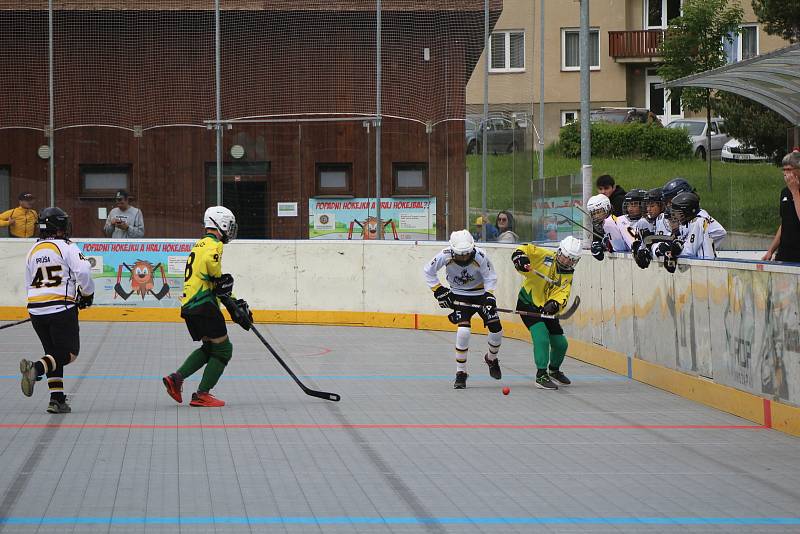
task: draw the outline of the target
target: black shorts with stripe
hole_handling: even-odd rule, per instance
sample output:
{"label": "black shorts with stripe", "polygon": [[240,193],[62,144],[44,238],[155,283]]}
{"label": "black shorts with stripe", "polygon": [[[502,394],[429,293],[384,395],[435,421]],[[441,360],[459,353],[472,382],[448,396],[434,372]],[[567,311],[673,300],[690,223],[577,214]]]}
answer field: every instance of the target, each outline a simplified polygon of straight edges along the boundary
{"label": "black shorts with stripe", "polygon": [[78,310],[74,305],[63,311],[40,315],[30,315],[32,325],[43,346],[45,353],[57,357],[60,353],[64,359],[70,354],[78,355],[80,348]]}
{"label": "black shorts with stripe", "polygon": [[218,307],[208,306],[204,306],[202,310],[199,310],[195,313],[186,313],[182,311],[181,316],[184,320],[191,337],[195,341],[200,341],[205,337],[213,339],[220,338],[228,335],[224,317]]}

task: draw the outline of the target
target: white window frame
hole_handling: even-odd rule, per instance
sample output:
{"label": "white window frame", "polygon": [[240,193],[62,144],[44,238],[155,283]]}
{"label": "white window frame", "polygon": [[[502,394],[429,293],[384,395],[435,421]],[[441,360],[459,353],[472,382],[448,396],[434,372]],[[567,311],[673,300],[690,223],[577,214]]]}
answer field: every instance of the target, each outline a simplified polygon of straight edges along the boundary
{"label": "white window frame", "polygon": [[[516,73],[525,72],[526,59],[527,54],[526,45],[526,34],[525,30],[500,30],[492,33],[489,42],[488,49],[489,73]],[[511,56],[510,43],[510,38],[511,34],[522,34],[523,44],[523,67],[518,67],[512,68],[510,65]],[[504,46],[505,64],[503,68],[492,68],[492,44],[494,35],[504,34]]]}
{"label": "white window frame", "polygon": [[[561,110],[561,127],[566,126],[566,125],[579,120],[579,110]],[[574,118],[571,122],[567,122],[566,114],[573,113],[574,114]]]}
{"label": "white window frame", "polygon": [[[668,24],[667,18],[668,16],[668,0],[643,0],[643,28],[648,30],[653,29],[668,29]],[[657,26],[650,25],[649,20],[649,4],[653,2],[657,2],[661,4],[661,14],[662,12],[661,24]],[[681,0],[681,16],[683,13],[683,6],[684,0]]]}
{"label": "white window frame", "polygon": [[741,25],[740,26],[740,30],[737,36],[737,62],[742,61],[743,59],[743,34],[742,30],[745,28],[755,28],[756,44],[756,56],[760,55],[760,39],[759,24],[755,23],[746,23]]}
{"label": "white window frame", "polygon": [[[566,66],[566,49],[565,47],[566,33],[579,33],[579,28],[561,28],[561,71],[580,71],[580,65],[576,66]],[[601,61],[602,53],[599,27],[590,27],[590,40],[592,34],[597,34],[598,60],[598,65],[590,65],[590,71],[597,71],[601,70]]]}

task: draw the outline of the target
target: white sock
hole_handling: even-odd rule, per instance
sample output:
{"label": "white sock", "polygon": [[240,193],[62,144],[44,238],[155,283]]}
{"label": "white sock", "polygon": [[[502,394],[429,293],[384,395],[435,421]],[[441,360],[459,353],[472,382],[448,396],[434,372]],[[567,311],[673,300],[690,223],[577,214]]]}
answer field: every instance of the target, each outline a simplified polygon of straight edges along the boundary
{"label": "white sock", "polygon": [[457,372],[466,372],[466,364],[470,338],[471,334],[471,328],[459,326],[457,329],[455,348],[456,352]]}
{"label": "white sock", "polygon": [[496,332],[489,332],[488,337],[488,350],[487,359],[491,361],[496,359],[502,342],[502,330]]}

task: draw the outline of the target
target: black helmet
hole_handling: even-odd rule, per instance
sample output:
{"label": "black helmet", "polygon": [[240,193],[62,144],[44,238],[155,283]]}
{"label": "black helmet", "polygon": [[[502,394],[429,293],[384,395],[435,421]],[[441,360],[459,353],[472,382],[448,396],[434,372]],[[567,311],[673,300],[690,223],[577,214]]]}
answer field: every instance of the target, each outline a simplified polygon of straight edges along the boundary
{"label": "black helmet", "polygon": [[[71,231],[71,226],[68,214],[58,207],[47,207],[39,213],[38,221],[40,233],[40,237],[45,238],[58,236],[68,238]],[[59,236],[59,231],[63,234]]]}
{"label": "black helmet", "polygon": [[680,224],[686,224],[696,217],[700,210],[700,200],[698,196],[691,192],[684,192],[675,196],[671,203],[672,215],[673,217],[677,218]]}
{"label": "black helmet", "polygon": [[660,187],[658,187],[647,191],[645,199],[646,202],[663,202],[663,189]]}
{"label": "black helmet", "polygon": [[695,189],[683,178],[674,178],[665,184],[662,190],[663,201],[668,202],[672,200],[678,193],[689,192],[694,193]]}
{"label": "black helmet", "polygon": [[658,215],[663,212],[664,207],[662,189],[663,188],[655,188],[648,191],[645,198],[646,214],[647,220],[654,223]]}
{"label": "black helmet", "polygon": [[[641,217],[644,210],[644,204],[647,193],[644,189],[632,189],[625,194],[622,207],[624,214],[628,216],[629,220],[637,220]],[[638,214],[631,215],[628,210],[630,206],[635,206],[639,208]]]}

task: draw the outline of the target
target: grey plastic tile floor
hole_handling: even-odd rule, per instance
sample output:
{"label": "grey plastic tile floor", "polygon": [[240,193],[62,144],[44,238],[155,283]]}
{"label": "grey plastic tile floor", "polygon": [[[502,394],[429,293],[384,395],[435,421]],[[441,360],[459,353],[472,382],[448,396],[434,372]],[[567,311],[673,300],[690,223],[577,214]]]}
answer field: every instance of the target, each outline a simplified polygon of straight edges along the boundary
{"label": "grey plastic tile floor", "polygon": [[[67,415],[47,415],[47,384],[39,382],[32,399],[21,395],[18,376],[18,358],[39,356],[41,349],[29,324],[6,329],[0,336],[0,532],[342,532],[800,532],[800,440],[568,358],[564,368],[575,384],[554,393],[533,388],[531,345],[506,339],[500,355],[505,378],[499,382],[490,379],[481,360],[486,337],[473,335],[468,390],[453,391],[453,333],[343,327],[260,325],[260,329],[310,387],[341,393],[340,404],[304,396],[253,335],[232,326],[234,357],[215,392],[229,404],[221,409],[200,409],[174,403],[165,393],[159,377],[175,369],[193,346],[182,323],[84,323],[82,327],[82,354],[66,371],[66,387],[74,412]],[[198,384],[195,377],[184,386],[184,397]],[[509,397],[501,394],[503,384],[512,387]]]}

